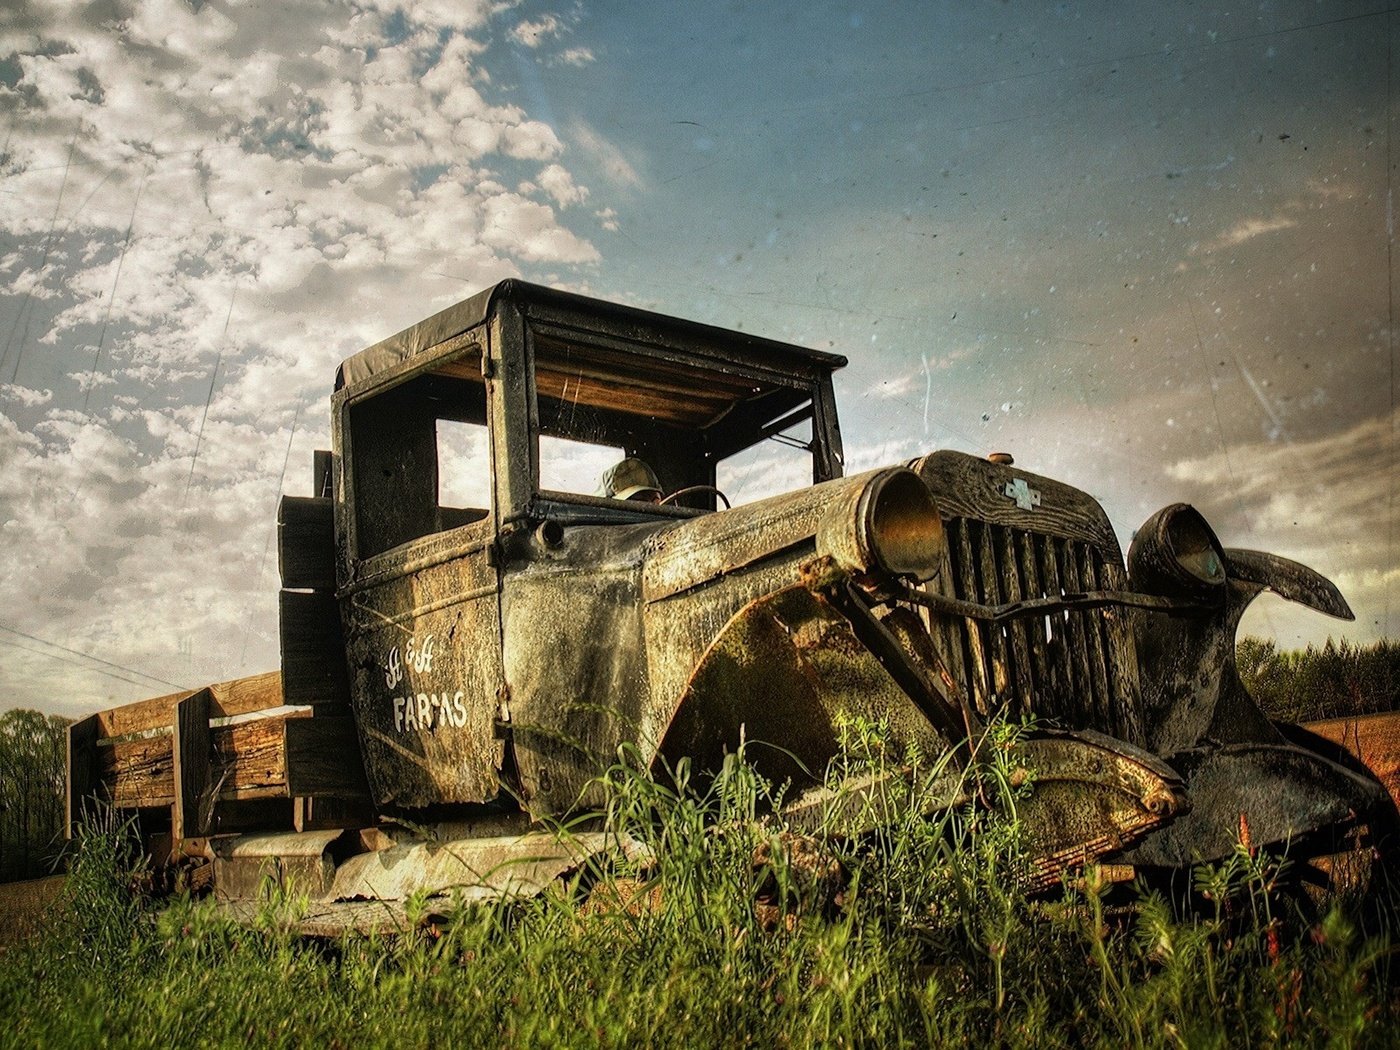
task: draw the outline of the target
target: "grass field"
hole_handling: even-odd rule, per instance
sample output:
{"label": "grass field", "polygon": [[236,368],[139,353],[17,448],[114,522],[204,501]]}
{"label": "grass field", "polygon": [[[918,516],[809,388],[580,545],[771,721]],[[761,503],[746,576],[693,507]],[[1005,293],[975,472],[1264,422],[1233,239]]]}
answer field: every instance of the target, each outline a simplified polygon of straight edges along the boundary
{"label": "grass field", "polygon": [[[921,819],[909,804],[904,819],[828,853],[756,817],[772,803],[770,787],[737,761],[712,784],[669,786],[618,768],[611,776],[610,826],[646,841],[656,857],[649,867],[589,872],[583,883],[542,899],[461,910],[452,924],[398,937],[307,941],[291,932],[299,905],[294,897],[269,898],[252,927],[235,926],[213,904],[180,900],[157,908],[131,892],[135,853],[115,829],[87,833],[66,888],[63,917],[44,937],[0,956],[0,1044],[21,1046],[153,1046],[185,1041],[224,1046],[1186,1046],[1393,1046],[1400,1042],[1400,1013],[1392,986],[1394,905],[1386,893],[1333,898],[1317,912],[1291,886],[1288,867],[1242,849],[1229,862],[1198,874],[1191,912],[1179,911],[1163,891],[1138,887],[1125,902],[1091,876],[1081,888],[1036,901],[1018,891],[1020,829],[1007,814],[1008,782],[992,768],[978,787],[994,804]],[[842,773],[888,763],[876,737],[863,737]],[[906,754],[915,781],[932,770]]]}
{"label": "grass field", "polygon": [[0,883],[0,949],[19,943],[49,928],[60,910],[59,904],[64,881],[62,875],[7,883]]}

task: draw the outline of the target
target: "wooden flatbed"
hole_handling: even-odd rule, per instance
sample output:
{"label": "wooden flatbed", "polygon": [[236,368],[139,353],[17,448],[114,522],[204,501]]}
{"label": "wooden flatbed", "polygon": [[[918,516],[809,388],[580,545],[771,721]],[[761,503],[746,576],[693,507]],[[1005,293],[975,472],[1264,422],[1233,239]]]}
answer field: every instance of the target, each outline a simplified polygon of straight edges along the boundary
{"label": "wooden flatbed", "polygon": [[315,808],[334,809],[335,826],[344,826],[348,810],[368,807],[368,791],[360,763],[344,761],[358,749],[353,722],[343,703],[288,707],[279,672],[273,672],[145,700],[100,712],[71,724],[68,736],[67,816],[69,833],[81,816],[82,800],[92,795],[120,809],[142,811],[145,830],[167,829],[174,841],[251,828],[306,831],[322,825]]}

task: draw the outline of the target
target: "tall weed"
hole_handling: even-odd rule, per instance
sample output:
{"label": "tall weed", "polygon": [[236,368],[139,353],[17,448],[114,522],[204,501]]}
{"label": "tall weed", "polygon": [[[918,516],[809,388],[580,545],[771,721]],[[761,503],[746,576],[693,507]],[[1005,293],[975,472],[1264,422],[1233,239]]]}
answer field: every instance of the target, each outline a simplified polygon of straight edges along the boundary
{"label": "tall weed", "polygon": [[[119,827],[84,836],[74,867],[73,902],[87,917],[29,954],[0,958],[0,1044],[151,1046],[191,1032],[208,1045],[464,1046],[1385,1046],[1396,1042],[1395,999],[1388,982],[1389,935],[1364,938],[1347,912],[1335,909],[1289,938],[1277,936],[1285,887],[1266,858],[1249,853],[1201,874],[1195,889],[1208,906],[1188,913],[1146,888],[1126,912],[1091,869],[1081,886],[1052,901],[1027,898],[1016,802],[1033,785],[1015,782],[1005,758],[1021,727],[1003,727],[976,746],[977,761],[957,770],[946,757],[896,751],[878,725],[846,725],[845,751],[829,772],[826,833],[800,832],[772,815],[791,791],[767,781],[740,754],[703,780],[683,764],[655,778],[638,771],[637,755],[624,753],[608,774],[603,825],[631,845],[539,898],[460,908],[448,926],[424,925],[409,934],[307,942],[290,932],[300,902],[271,895],[256,923],[239,926],[212,903],[178,899],[153,916],[131,889],[141,881]],[[862,805],[879,821],[852,820]]]}

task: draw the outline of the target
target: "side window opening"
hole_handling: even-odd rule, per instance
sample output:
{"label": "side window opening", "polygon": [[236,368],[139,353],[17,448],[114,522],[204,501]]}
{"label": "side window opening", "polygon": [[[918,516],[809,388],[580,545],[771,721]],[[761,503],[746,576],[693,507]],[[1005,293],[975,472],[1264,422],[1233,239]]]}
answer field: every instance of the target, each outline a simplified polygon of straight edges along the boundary
{"label": "side window opening", "polygon": [[751,370],[701,346],[679,347],[630,341],[627,336],[588,336],[542,321],[529,329],[538,433],[536,486],[549,497],[591,496],[598,492],[599,474],[627,457],[642,460],[664,493],[683,493],[660,512],[717,510],[723,504],[714,491],[717,486],[731,504],[809,486],[814,480],[814,441],[815,385],[756,366]]}
{"label": "side window opening", "polygon": [[437,499],[440,524],[444,530],[485,518],[490,502],[490,468],[487,430],[484,425],[439,418],[436,422],[438,491]]}
{"label": "side window opening", "polygon": [[780,427],[746,448],[716,463],[716,485],[735,506],[811,486],[814,480],[814,462],[812,448],[812,416],[808,413],[773,421]]}
{"label": "side window opening", "polygon": [[540,488],[544,490],[594,496],[602,473],[625,456],[624,451],[619,447],[541,434],[539,441]]}
{"label": "side window opening", "polygon": [[405,543],[487,518],[490,505],[490,464],[485,412],[485,390],[479,378],[459,367],[456,373],[425,374],[349,407],[349,425],[355,489],[356,556],[363,558],[382,553]]}

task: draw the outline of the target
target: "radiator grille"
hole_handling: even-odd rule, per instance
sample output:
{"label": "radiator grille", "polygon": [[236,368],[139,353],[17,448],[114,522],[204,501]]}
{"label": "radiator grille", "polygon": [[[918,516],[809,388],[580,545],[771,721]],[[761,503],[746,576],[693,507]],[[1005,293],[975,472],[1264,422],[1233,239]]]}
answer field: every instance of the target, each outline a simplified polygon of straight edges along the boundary
{"label": "radiator grille", "polygon": [[[956,663],[962,663],[966,687],[981,712],[1005,711],[1017,717],[1031,714],[1074,728],[1092,728],[1138,744],[1142,742],[1136,659],[1126,611],[1110,608],[1056,613],[996,625],[967,619],[946,634]],[[963,518],[946,521],[955,596],[991,606],[1031,598],[1126,587],[1122,567],[1106,560],[1091,543]]]}

